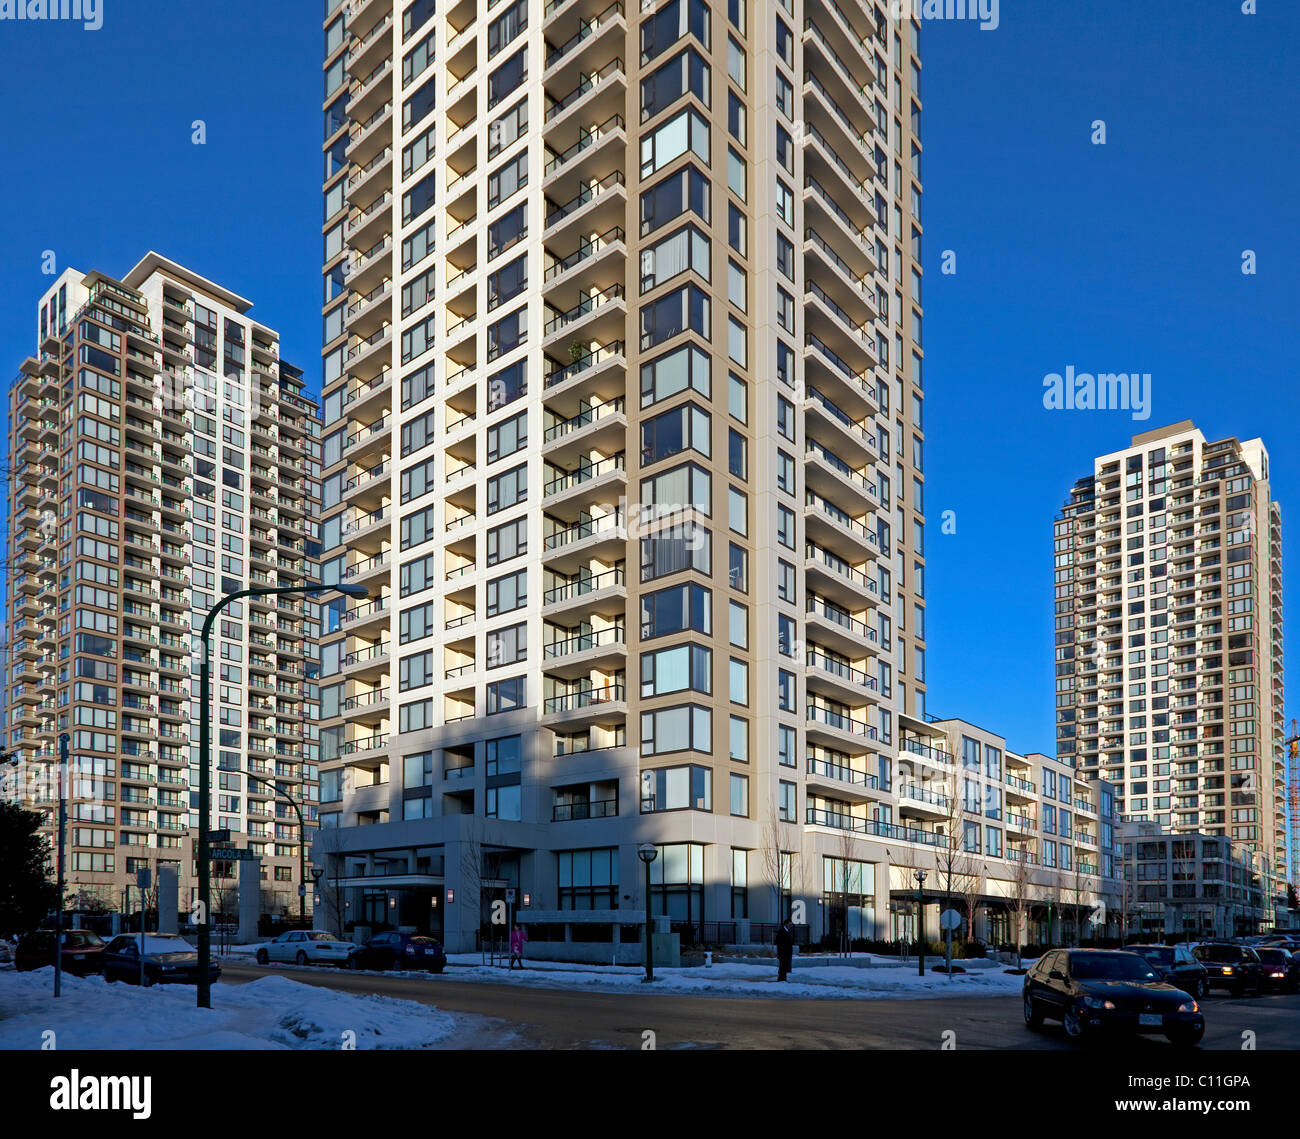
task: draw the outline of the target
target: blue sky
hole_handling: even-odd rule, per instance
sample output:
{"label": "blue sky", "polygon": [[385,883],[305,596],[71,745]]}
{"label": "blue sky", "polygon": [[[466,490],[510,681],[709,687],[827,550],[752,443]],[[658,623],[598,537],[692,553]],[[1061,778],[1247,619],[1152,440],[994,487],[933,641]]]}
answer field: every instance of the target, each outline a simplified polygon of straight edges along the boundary
{"label": "blue sky", "polygon": [[[923,35],[928,614],[930,711],[963,716],[1006,735],[1014,749],[1053,750],[1051,521],[1074,479],[1090,471],[1092,455],[1125,446],[1132,434],[1190,417],[1211,437],[1262,435],[1272,452],[1275,495],[1287,509],[1300,501],[1300,475],[1287,437],[1299,411],[1288,334],[1295,327],[1300,237],[1295,221],[1297,95],[1287,67],[1300,45],[1300,12],[1282,0],[1259,0],[1259,15],[1242,15],[1240,0],[1001,0],[998,29],[927,21]],[[283,353],[319,380],[321,2],[104,0],[104,27],[96,33],[61,24],[0,23],[0,96],[7,111],[0,142],[7,176],[0,185],[0,352],[13,370],[30,349],[43,250],[54,249],[58,265],[122,273],[151,247],[258,301],[253,314],[282,333]],[[1082,371],[1150,372],[1153,386],[1151,418],[1137,423],[1125,412],[1043,410],[1042,377],[1072,364]],[[1245,249],[1258,253],[1258,275],[1240,273]],[[191,122],[206,122],[207,145],[191,145]],[[943,250],[956,253],[956,275],[938,272]],[[1106,146],[1090,142],[1096,119],[1106,121]],[[954,511],[956,533],[940,533],[943,511]],[[1297,546],[1288,531],[1284,556],[1293,564]]]}

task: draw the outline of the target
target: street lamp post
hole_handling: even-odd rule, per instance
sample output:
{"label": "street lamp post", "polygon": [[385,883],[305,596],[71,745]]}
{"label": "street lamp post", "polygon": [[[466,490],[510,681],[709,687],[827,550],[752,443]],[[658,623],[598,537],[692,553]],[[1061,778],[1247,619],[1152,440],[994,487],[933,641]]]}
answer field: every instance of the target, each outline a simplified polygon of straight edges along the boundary
{"label": "street lamp post", "polygon": [[655,844],[645,843],[637,847],[638,857],[643,861],[645,868],[646,912],[646,975],[643,979],[643,983],[653,982],[653,930],[651,906],[651,864],[656,859],[658,852]]}
{"label": "street lamp post", "polygon": [[925,870],[915,870],[914,875],[917,882],[917,910],[918,932],[918,947],[919,951],[918,964],[919,975],[923,977],[925,973],[925,949],[924,911],[923,888],[926,875]]}
{"label": "street lamp post", "polygon": [[251,771],[246,773],[250,781],[261,783],[270,789],[272,793],[283,797],[296,814],[300,831],[300,875],[299,880],[300,896],[300,923],[305,924],[306,870],[305,861],[305,843],[306,837],[305,824],[302,813],[296,801],[284,790],[274,785],[272,781],[255,775]]}
{"label": "street lamp post", "polygon": [[239,590],[222,597],[209,611],[201,630],[200,701],[200,757],[198,880],[199,897],[197,1007],[210,1009],[210,906],[211,880],[209,823],[211,788],[210,768],[211,756],[211,697],[210,684],[211,630],[221,611],[230,603],[244,597],[296,594],[306,595],[335,590],[357,599],[370,597],[362,586],[333,584],[329,585],[268,587]]}

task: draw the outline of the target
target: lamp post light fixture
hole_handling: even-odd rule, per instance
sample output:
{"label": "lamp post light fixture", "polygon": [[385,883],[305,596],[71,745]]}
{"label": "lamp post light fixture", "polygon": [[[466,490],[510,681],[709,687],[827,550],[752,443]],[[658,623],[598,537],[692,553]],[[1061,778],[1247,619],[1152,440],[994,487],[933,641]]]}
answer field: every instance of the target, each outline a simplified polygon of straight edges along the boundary
{"label": "lamp post light fixture", "polygon": [[923,977],[925,973],[925,951],[924,908],[923,889],[927,871],[917,870],[913,873],[917,883],[917,912],[918,934],[918,967],[919,975]]}
{"label": "lamp post light fixture", "polygon": [[658,856],[657,847],[651,843],[645,843],[638,846],[637,851],[638,857],[643,861],[645,868],[646,910],[646,973],[642,983],[650,983],[654,981],[653,968],[653,929],[651,907],[651,865]]}
{"label": "lamp post light fixture", "polygon": [[210,988],[211,939],[210,935],[211,885],[210,835],[209,830],[211,791],[211,634],[214,623],[227,605],[236,600],[247,597],[295,595],[307,595],[336,591],[358,600],[369,598],[369,591],[358,585],[331,584],[331,585],[264,587],[239,590],[223,596],[209,611],[201,630],[200,702],[200,777],[199,800],[198,889],[199,895],[197,1007],[211,1009]]}

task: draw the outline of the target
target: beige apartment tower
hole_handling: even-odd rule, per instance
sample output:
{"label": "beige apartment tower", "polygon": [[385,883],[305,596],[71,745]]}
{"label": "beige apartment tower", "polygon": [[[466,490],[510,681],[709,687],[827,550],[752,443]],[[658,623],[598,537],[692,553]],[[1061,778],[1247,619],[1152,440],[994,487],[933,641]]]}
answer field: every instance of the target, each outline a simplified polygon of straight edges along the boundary
{"label": "beige apartment tower", "polygon": [[[307,584],[318,577],[319,416],[296,368],[279,358],[278,335],[248,315],[250,301],[174,262],[150,252],[121,279],[66,269],[39,299],[35,354],[24,362],[10,390],[9,586],[6,615],[5,744],[22,762],[6,772],[5,795],[43,811],[50,840],[55,834],[60,734],[69,735],[67,906],[88,915],[120,910],[139,870],[175,872],[184,911],[192,898],[197,800],[198,628],[222,595],[257,584]],[[315,685],[318,614],[311,604],[252,600],[232,605],[214,633],[213,825],[262,857],[264,912],[297,912],[300,833],[284,794],[301,801],[308,821],[315,819]],[[214,882],[220,898],[234,891],[236,866],[219,862]]]}
{"label": "beige apartment tower", "polygon": [[535,914],[591,911],[608,927],[645,902],[637,844],[656,844],[652,906],[671,923],[775,921],[796,899],[822,911],[824,869],[846,830],[873,842],[856,869],[858,926],[884,927],[889,910],[886,840],[905,843],[912,824],[893,787],[904,742],[942,737],[925,719],[925,650],[919,24],[864,0],[628,0],[369,0],[325,5],[323,579],[368,586],[370,602],[323,607],[321,856],[339,924],[421,927],[472,948],[488,899],[512,890]]}
{"label": "beige apartment tower", "polygon": [[1260,439],[1209,441],[1189,420],[1134,437],[1128,448],[1096,458],[1092,475],[1077,482],[1055,524],[1055,563],[1058,756],[1073,758],[1079,771],[1114,782],[1123,819],[1157,823],[1168,830],[1226,837],[1263,855],[1262,872],[1275,899],[1285,902],[1287,793],[1284,752],[1280,507],[1270,496],[1268,453]]}

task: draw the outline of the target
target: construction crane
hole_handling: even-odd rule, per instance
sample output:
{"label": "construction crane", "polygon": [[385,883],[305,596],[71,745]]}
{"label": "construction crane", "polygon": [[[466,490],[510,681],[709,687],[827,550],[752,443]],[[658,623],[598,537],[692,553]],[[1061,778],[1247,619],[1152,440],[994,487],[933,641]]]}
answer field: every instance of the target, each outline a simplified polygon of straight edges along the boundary
{"label": "construction crane", "polygon": [[1290,882],[1295,888],[1300,889],[1300,734],[1297,730],[1297,721],[1292,719],[1292,734],[1284,742],[1287,747],[1289,759],[1289,828]]}

